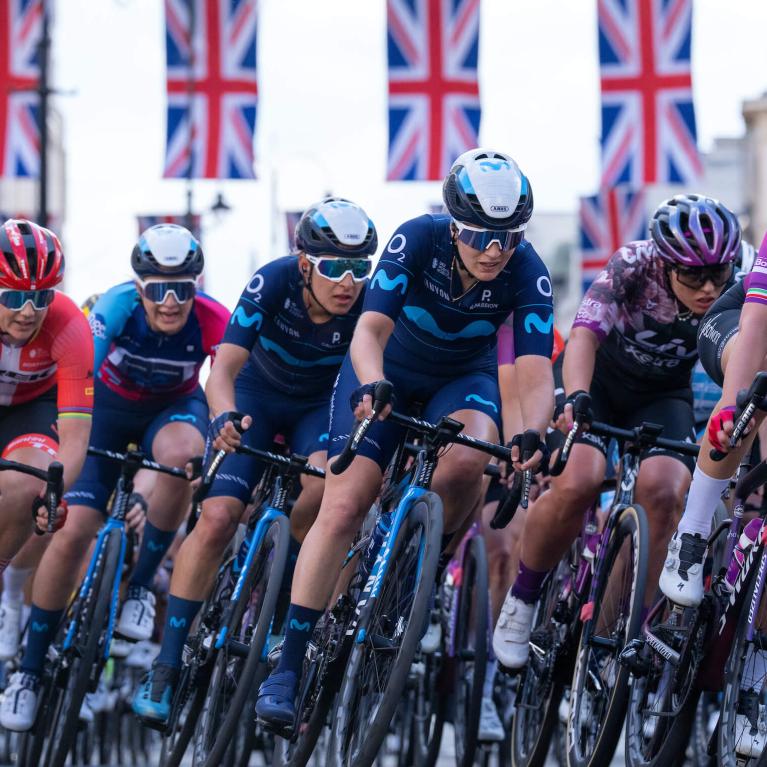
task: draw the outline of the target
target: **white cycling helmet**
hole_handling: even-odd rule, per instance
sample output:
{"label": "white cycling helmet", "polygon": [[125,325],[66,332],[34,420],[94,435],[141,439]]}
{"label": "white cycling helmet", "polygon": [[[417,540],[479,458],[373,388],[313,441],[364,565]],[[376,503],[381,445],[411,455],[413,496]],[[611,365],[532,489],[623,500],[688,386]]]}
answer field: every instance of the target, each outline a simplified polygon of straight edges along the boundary
{"label": "white cycling helmet", "polygon": [[140,279],[152,276],[181,275],[200,275],[204,265],[204,256],[200,244],[190,231],[177,224],[157,224],[144,231],[141,235],[132,252],[131,263],[133,270]]}

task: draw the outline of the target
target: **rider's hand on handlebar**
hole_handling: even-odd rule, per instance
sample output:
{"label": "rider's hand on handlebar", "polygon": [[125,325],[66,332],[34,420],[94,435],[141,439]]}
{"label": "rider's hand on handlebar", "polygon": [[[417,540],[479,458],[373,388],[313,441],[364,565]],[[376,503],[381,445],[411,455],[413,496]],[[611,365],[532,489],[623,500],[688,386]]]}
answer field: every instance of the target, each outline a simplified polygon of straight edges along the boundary
{"label": "rider's hand on handlebar", "polygon": [[[45,502],[45,491],[43,490],[35,499],[33,503],[33,514],[35,525],[40,534],[44,534],[48,532],[48,511]],[[61,498],[57,510],[54,525],[54,532],[60,530],[64,525],[66,521],[68,512],[68,506],[65,500]]]}
{"label": "rider's hand on handlebar", "polygon": [[533,470],[534,473],[539,467],[544,458],[545,445],[539,440],[539,447],[527,461],[522,462],[521,447],[522,434],[515,436],[509,444],[512,461],[512,465],[515,471],[522,471]]}
{"label": "rider's hand on handlebar", "polygon": [[[353,410],[355,418],[359,421],[371,417],[373,413],[374,393],[376,386],[383,381],[377,381],[370,383],[361,385],[350,395],[350,404]],[[384,420],[390,413],[392,409],[391,405],[387,403],[381,411],[377,420]]]}
{"label": "rider's hand on handlebar", "polygon": [[[574,409],[574,403],[577,397],[582,394],[587,394],[582,390],[577,390],[568,395],[565,401],[562,413],[558,417],[555,411],[555,416],[556,428],[567,434],[573,427],[575,418]],[[584,429],[588,429],[588,424],[583,424]]]}
{"label": "rider's hand on handlebar", "polygon": [[243,416],[240,422],[240,431],[236,428],[230,416],[230,413],[225,413],[220,415],[211,422],[211,436],[214,437],[213,442],[213,447],[216,451],[223,450],[232,454],[241,443],[241,432],[247,430],[252,423],[252,417],[248,415]]}
{"label": "rider's hand on handlebar", "polygon": [[[708,439],[712,447],[721,452],[727,453],[731,450],[730,443],[730,439],[734,430],[734,421],[736,410],[735,406],[727,406],[722,408],[716,413],[711,416],[707,430]],[[755,425],[755,420],[752,418],[744,435],[749,433]]]}

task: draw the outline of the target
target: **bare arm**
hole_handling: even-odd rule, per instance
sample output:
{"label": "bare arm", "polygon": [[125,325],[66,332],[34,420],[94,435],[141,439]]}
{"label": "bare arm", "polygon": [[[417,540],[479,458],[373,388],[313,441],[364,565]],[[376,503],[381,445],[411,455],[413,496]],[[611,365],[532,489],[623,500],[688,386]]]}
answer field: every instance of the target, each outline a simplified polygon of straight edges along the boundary
{"label": "bare arm", "polygon": [[[210,413],[212,419],[223,413],[236,410],[234,386],[234,381],[248,359],[249,351],[243,347],[229,343],[222,343],[218,350],[207,381],[205,391]],[[226,422],[214,444],[216,449],[235,448],[240,444],[240,436],[230,420]],[[247,429],[252,421],[249,414],[242,421],[242,429]]]}
{"label": "bare arm", "polygon": [[[548,358],[536,355],[525,355],[517,359],[515,366],[518,380],[519,398],[523,424],[525,430],[530,429],[535,430],[543,438],[553,414],[554,406],[554,383],[551,362]],[[521,466],[522,469],[535,468],[543,456],[538,451],[531,460]]]}
{"label": "bare arm", "polygon": [[767,305],[749,302],[744,304],[741,314],[737,339],[726,368],[721,402],[725,405],[734,405],[739,391],[749,387],[757,371],[763,369],[767,352]]}
{"label": "bare arm", "polygon": [[61,418],[58,420],[59,448],[57,458],[64,466],[64,491],[68,490],[78,477],[85,461],[91,429],[91,418]]}
{"label": "bare arm", "polygon": [[[365,311],[361,316],[356,326],[350,347],[350,356],[356,374],[361,384],[373,383],[385,378],[383,363],[384,350],[394,327],[394,323],[392,319],[382,313],[371,311]],[[359,418],[368,416],[372,410],[372,398],[367,394],[354,414]]]}

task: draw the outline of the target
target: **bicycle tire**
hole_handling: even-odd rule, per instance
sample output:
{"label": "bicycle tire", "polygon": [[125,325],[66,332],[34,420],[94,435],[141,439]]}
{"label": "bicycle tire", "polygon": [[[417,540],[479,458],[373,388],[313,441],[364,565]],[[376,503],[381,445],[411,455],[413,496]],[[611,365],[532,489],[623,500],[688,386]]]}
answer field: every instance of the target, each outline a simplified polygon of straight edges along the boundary
{"label": "bicycle tire", "polygon": [[449,659],[445,658],[442,649],[425,657],[423,675],[419,678],[414,692],[415,702],[415,714],[413,724],[412,742],[416,764],[420,767],[435,767],[438,760],[445,723],[448,719],[453,691],[455,676],[450,669]]}
{"label": "bicycle tire", "polygon": [[[683,662],[673,664],[654,653],[650,654],[650,670],[645,676],[635,677],[630,691],[625,731],[625,747],[627,767],[665,767],[674,763],[684,752],[692,731],[700,692],[696,683],[699,669],[705,653],[705,644],[708,622],[704,619],[698,621],[697,608],[687,608],[682,612],[681,621],[694,622],[690,627],[691,633],[688,641],[693,643]],[[654,621],[653,627],[668,623],[668,601],[666,607]],[[673,642],[673,635],[663,638]],[[683,623],[678,625],[679,630],[686,628]],[[680,654],[683,648],[676,647]]]}
{"label": "bicycle tire", "polygon": [[[767,610],[767,588],[763,589],[759,605],[753,605],[758,572],[767,565],[767,552],[761,547],[757,558],[753,562],[747,577],[746,587],[739,602],[737,625],[731,649],[725,668],[724,688],[719,721],[718,754],[720,767],[751,767],[767,763],[767,747],[762,751],[761,758],[740,754],[737,749],[743,745],[736,729],[737,716],[741,694],[747,691],[740,689],[743,672],[749,668],[746,658],[753,643],[748,641],[749,613],[753,614],[755,621],[755,630],[754,639],[765,639],[767,635],[767,622],[764,615]],[[755,689],[760,689],[767,680],[761,675],[761,684],[756,684],[756,676],[752,674]]]}
{"label": "bicycle tire", "polygon": [[488,565],[484,539],[478,534],[469,539],[463,552],[461,582],[458,598],[455,647],[456,659],[454,735],[456,767],[472,767],[477,749],[483,691],[487,667],[488,649],[489,598]]}
{"label": "bicycle tire", "polygon": [[[289,518],[281,514],[272,521],[265,533],[256,552],[228,624],[227,640],[218,651],[214,660],[208,692],[199,717],[193,752],[193,766],[218,767],[234,742],[234,736],[244,706],[251,692],[276,607],[288,554],[290,535]],[[236,638],[238,642],[250,644],[245,661],[228,652],[229,641]],[[247,613],[250,617],[247,626],[241,625]],[[254,606],[253,599],[257,593],[261,601]]]}
{"label": "bicycle tire", "polygon": [[[606,545],[604,556],[598,565],[592,590],[593,602],[584,606],[592,612],[582,624],[576,655],[567,732],[568,767],[599,767],[610,763],[619,740],[628,702],[629,670],[618,663],[617,656],[626,644],[639,634],[648,565],[648,528],[645,512],[638,504],[614,512],[618,517]],[[621,568],[622,578],[618,581],[613,573],[611,584],[620,583],[624,588],[619,601],[628,603],[610,610],[614,594],[608,594],[608,582],[627,543],[629,560],[628,567]],[[603,632],[605,616],[608,621],[614,617],[617,631]],[[597,707],[593,706],[588,686],[597,684]],[[603,678],[600,667],[600,659],[607,659],[607,672]],[[599,633],[609,633],[604,638]],[[600,673],[594,673],[595,666]],[[627,574],[631,580],[626,582]]]}
{"label": "bicycle tire", "polygon": [[570,553],[568,552],[545,584],[535,612],[531,634],[531,644],[535,643],[543,652],[538,656],[534,650],[520,677],[517,703],[511,725],[511,764],[515,767],[543,767],[549,752],[555,728],[559,720],[559,705],[564,693],[564,672],[557,666],[561,666],[558,630],[553,620],[559,597],[563,578],[572,576],[570,565]]}
{"label": "bicycle tire", "polygon": [[122,543],[122,532],[118,529],[113,529],[106,535],[93,577],[93,585],[79,621],[78,634],[83,639],[82,643],[74,642],[82,648],[75,656],[70,667],[66,685],[60,694],[47,730],[51,734],[46,739],[46,749],[41,764],[47,767],[63,767],[70,752],[79,727],[79,712],[84,697],[93,684],[93,675],[98,666],[97,660],[109,615],[113,585],[119,574],[119,560]]}
{"label": "bicycle tire", "polygon": [[[332,718],[329,758],[344,767],[370,767],[387,733],[404,688],[410,667],[423,631],[436,574],[442,534],[442,502],[435,493],[426,492],[413,501],[392,545],[388,568],[377,598],[370,598],[364,606],[359,628],[344,674]],[[383,645],[388,644],[389,668],[379,702],[369,714],[363,702],[369,694],[361,695],[369,661],[376,653],[371,651],[373,641]],[[391,601],[399,595],[400,585],[406,602],[404,610]],[[388,609],[396,613],[396,624],[386,618]],[[398,632],[393,640],[385,636],[387,630]],[[400,643],[395,650],[395,641],[400,639]],[[403,631],[402,621],[408,619]]]}

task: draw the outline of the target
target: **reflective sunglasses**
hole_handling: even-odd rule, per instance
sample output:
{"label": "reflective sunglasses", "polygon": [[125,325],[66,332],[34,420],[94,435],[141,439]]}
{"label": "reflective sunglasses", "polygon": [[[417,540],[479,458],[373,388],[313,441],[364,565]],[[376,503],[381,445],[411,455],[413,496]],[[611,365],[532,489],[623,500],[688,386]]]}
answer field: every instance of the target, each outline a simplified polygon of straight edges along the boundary
{"label": "reflective sunglasses", "polygon": [[366,258],[348,258],[306,255],[306,258],[311,262],[321,276],[333,282],[341,282],[350,273],[354,282],[361,282],[369,276],[372,268],[372,262]]}
{"label": "reflective sunglasses", "polygon": [[711,266],[697,267],[671,266],[676,273],[678,279],[681,284],[692,289],[700,289],[710,280],[716,288],[721,287],[728,282],[732,275],[733,271],[733,263],[728,263]]}
{"label": "reflective sunglasses", "polygon": [[457,221],[453,221],[453,225],[456,227],[458,239],[467,246],[475,250],[482,252],[488,249],[496,241],[501,251],[507,252],[518,246],[524,237],[524,227],[510,230],[494,231],[470,227]]}
{"label": "reflective sunglasses", "polygon": [[20,311],[27,303],[31,303],[34,311],[41,311],[45,309],[53,302],[55,295],[55,290],[51,289],[37,290],[22,290],[4,289],[0,291],[0,305],[13,311]]}
{"label": "reflective sunglasses", "polygon": [[163,304],[166,300],[169,294],[173,295],[175,299],[179,304],[183,304],[194,298],[196,291],[196,281],[192,279],[187,280],[139,282],[142,293],[147,299],[157,304]]}

